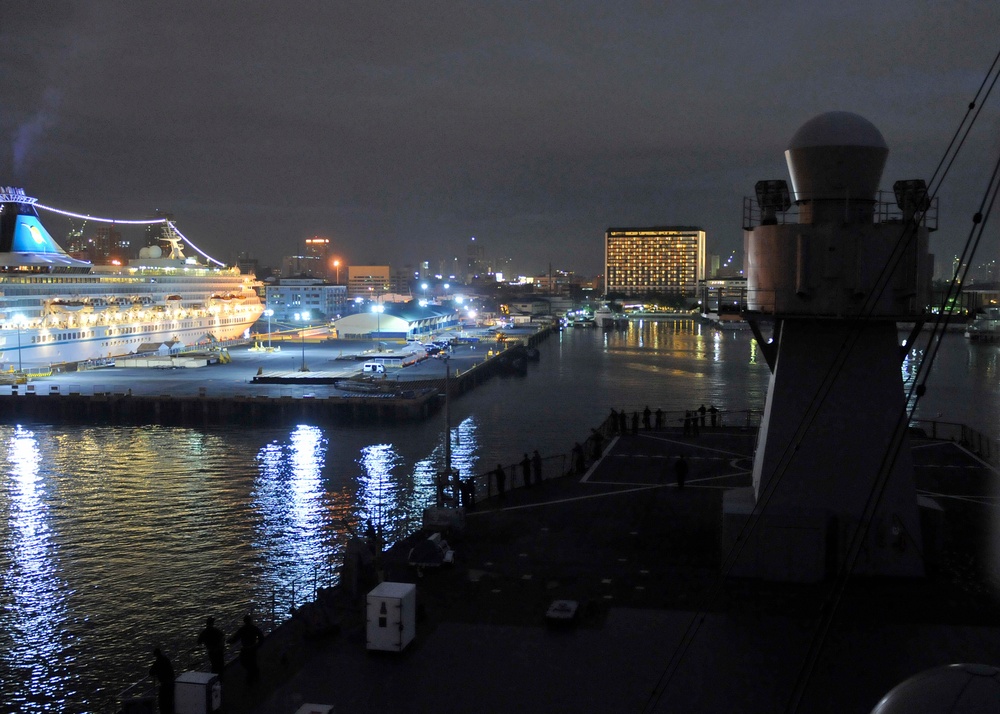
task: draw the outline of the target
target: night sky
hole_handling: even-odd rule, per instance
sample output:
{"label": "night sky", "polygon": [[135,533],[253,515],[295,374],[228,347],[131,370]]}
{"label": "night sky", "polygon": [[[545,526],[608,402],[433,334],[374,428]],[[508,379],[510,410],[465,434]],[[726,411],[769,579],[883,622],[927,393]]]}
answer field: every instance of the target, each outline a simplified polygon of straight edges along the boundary
{"label": "night sky", "polygon": [[[551,266],[594,275],[602,270],[604,229],[624,225],[698,225],[708,232],[710,253],[742,252],[742,199],[760,178],[787,178],[783,152],[799,125],[830,109],[857,112],[880,128],[891,150],[882,188],[901,178],[929,178],[1000,47],[998,2],[692,2],[301,2],[55,2],[36,3],[5,3],[0,29],[0,185],[18,185],[51,206],[98,215],[140,219],[156,208],[173,211],[182,231],[215,257],[229,261],[245,249],[268,265],[300,250],[302,238],[328,236],[349,263],[405,265],[463,255],[471,235],[494,257],[512,257],[515,272],[539,273]],[[1000,147],[996,97],[991,99],[941,194],[941,229],[931,240],[939,261],[960,246]],[[49,231],[62,240],[67,221],[43,213]],[[990,240],[987,255],[996,258],[996,240]]]}

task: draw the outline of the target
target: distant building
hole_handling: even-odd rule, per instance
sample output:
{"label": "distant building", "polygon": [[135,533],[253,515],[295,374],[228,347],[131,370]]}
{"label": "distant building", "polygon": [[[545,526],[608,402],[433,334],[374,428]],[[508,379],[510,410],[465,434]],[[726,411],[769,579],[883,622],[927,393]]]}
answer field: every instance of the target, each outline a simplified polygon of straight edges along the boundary
{"label": "distant building", "polygon": [[605,294],[617,293],[632,296],[654,293],[695,296],[698,284],[706,278],[706,234],[701,228],[685,226],[666,226],[639,228],[608,228],[605,242]]}
{"label": "distant building", "polygon": [[251,257],[248,253],[240,251],[237,256],[236,267],[244,274],[251,274],[256,276],[260,276],[260,269],[258,259]]}
{"label": "distant building", "polygon": [[743,276],[727,277],[715,277],[704,281],[699,285],[699,297],[700,311],[704,314],[740,313],[745,309],[747,296],[747,279]]}
{"label": "distant building", "polygon": [[537,298],[522,298],[524,299],[511,300],[506,303],[507,307],[506,313],[513,317],[518,316],[534,316],[547,315],[551,314],[551,305],[549,299]]}
{"label": "distant building", "polygon": [[332,320],[349,311],[346,286],[331,285],[317,278],[286,278],[273,285],[266,285],[263,289],[263,297],[266,309],[274,310],[273,320],[293,322],[307,312],[312,320]]}
{"label": "distant building", "polygon": [[546,295],[570,295],[580,288],[585,281],[585,279],[571,271],[556,270],[549,273],[531,277],[529,281],[536,292]]}
{"label": "distant building", "polygon": [[330,239],[316,236],[305,240],[305,254],[307,271],[303,274],[328,280],[333,277],[331,273],[333,268]]}
{"label": "distant building", "polygon": [[488,269],[485,253],[485,246],[480,242],[476,242],[474,235],[467,246],[467,255],[465,281],[470,282],[477,276],[484,275]]}
{"label": "distant building", "polygon": [[347,292],[349,298],[377,299],[382,295],[391,291],[392,283],[390,267],[386,266],[349,266]]}
{"label": "distant building", "polygon": [[339,265],[335,265],[330,250],[330,240],[326,238],[313,237],[305,240],[303,253],[298,255],[285,256],[282,260],[281,274],[287,276],[303,276],[331,281],[338,272]]}
{"label": "distant building", "polygon": [[67,248],[67,252],[74,257],[92,262],[96,265],[106,265],[116,263],[125,265],[132,256],[130,241],[124,239],[121,233],[112,225],[99,225],[94,229],[94,233],[88,237],[84,237],[83,229],[71,232]]}

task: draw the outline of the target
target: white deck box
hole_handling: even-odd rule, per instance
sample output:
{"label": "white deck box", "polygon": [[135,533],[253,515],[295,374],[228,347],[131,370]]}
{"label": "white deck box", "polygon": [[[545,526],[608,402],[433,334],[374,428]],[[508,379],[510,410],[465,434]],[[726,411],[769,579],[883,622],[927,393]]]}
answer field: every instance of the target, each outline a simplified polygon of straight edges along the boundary
{"label": "white deck box", "polygon": [[367,650],[401,651],[415,638],[416,620],[416,585],[407,583],[383,582],[367,594]]}
{"label": "white deck box", "polygon": [[175,714],[210,714],[217,711],[221,708],[221,684],[216,674],[204,672],[190,671],[179,674],[175,680]]}

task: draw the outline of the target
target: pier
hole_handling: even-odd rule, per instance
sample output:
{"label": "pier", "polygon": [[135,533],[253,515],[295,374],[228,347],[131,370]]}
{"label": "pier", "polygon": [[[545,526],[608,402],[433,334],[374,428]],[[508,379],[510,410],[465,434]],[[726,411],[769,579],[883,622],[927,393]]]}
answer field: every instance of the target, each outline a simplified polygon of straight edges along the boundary
{"label": "pier", "polygon": [[228,363],[209,364],[195,369],[151,369],[147,367],[117,367],[53,374],[25,383],[16,382],[0,389],[0,423],[30,423],[195,426],[366,423],[390,423],[425,419],[438,410],[445,392],[456,397],[497,376],[527,374],[528,351],[551,333],[553,328],[525,331],[506,343],[458,344],[448,359],[408,360],[403,367],[390,367],[383,379],[360,379],[360,360],[389,360],[404,365],[403,355],[393,352],[372,352],[366,343],[334,341],[302,345],[301,351],[263,353],[237,348],[228,352]]}

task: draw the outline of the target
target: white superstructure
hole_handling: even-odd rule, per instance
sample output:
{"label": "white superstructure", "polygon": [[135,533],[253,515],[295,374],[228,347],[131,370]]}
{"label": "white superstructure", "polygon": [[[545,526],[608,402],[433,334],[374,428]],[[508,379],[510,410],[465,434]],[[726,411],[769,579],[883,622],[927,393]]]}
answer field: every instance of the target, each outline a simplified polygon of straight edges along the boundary
{"label": "white superstructure", "polygon": [[33,200],[18,189],[0,188],[0,369],[33,369],[41,366],[114,357],[136,352],[141,345],[170,343],[174,348],[242,337],[263,312],[254,277],[241,274],[237,268],[213,268],[184,257],[177,240],[170,240],[170,257],[162,257],[159,246],[142,249],[139,259],[130,261],[128,266],[97,266],[72,258],[55,242],[39,222]]}

